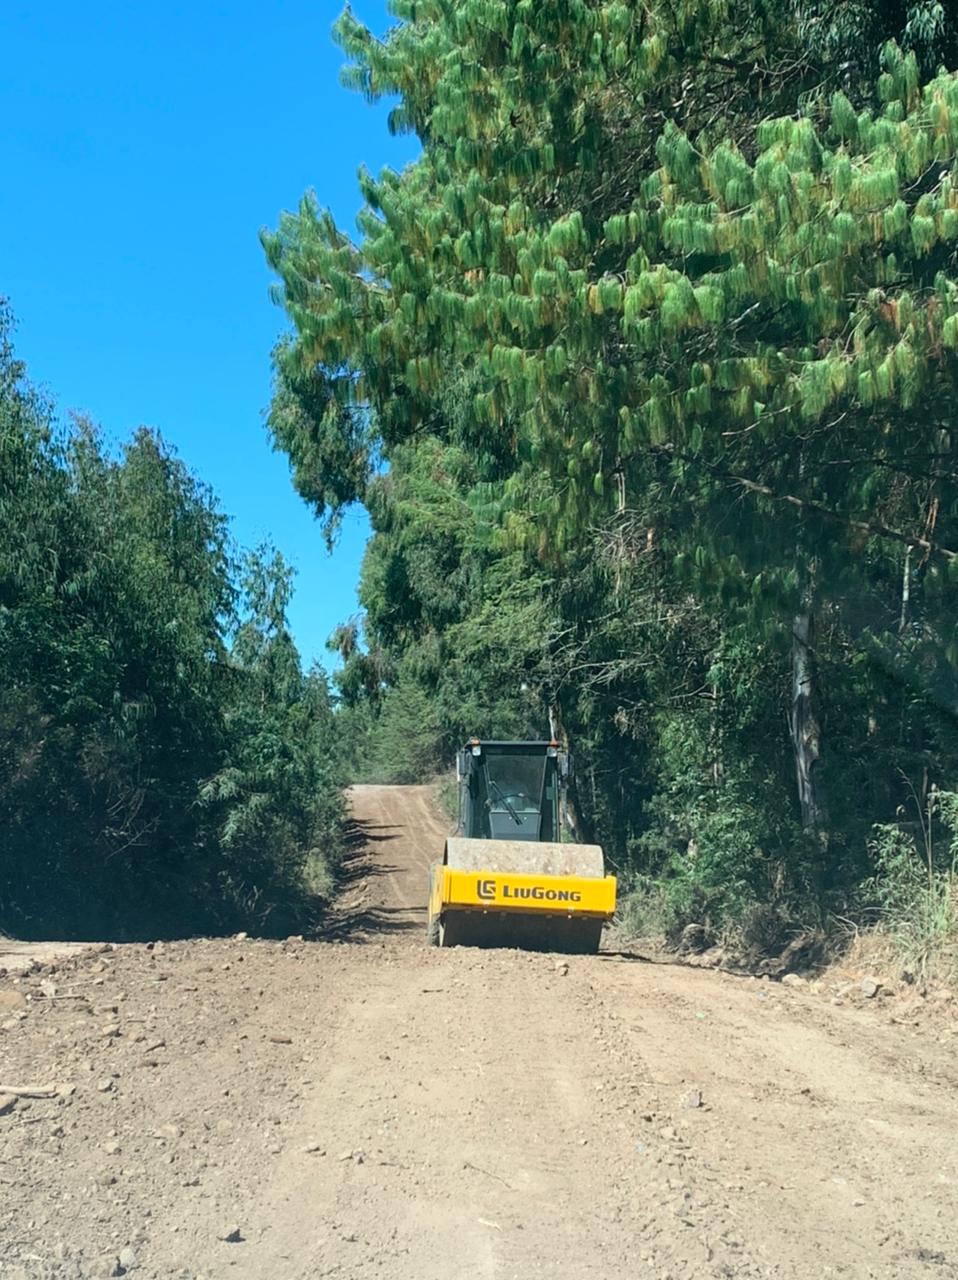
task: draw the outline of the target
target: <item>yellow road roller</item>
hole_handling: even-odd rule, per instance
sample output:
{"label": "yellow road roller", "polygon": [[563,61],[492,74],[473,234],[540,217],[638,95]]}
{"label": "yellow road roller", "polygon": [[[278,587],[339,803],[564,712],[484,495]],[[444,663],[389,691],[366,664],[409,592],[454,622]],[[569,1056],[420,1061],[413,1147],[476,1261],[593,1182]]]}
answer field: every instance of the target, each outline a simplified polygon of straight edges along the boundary
{"label": "yellow road roller", "polygon": [[446,839],[443,860],[431,868],[427,936],[432,945],[509,946],[551,951],[594,953],[599,949],[603,924],[613,918],[616,904],[616,878],[606,874],[600,846],[563,842],[560,837],[560,800],[567,777],[567,758],[556,742],[470,740],[457,754],[458,814],[457,834]]}

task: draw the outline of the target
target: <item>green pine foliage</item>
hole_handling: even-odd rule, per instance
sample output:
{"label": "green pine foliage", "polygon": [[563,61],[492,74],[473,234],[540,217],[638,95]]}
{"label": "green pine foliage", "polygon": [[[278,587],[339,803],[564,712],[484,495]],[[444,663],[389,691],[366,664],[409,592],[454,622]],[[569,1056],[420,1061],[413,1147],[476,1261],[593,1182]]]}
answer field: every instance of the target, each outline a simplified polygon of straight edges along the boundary
{"label": "green pine foliage", "polygon": [[[954,790],[958,666],[953,595],[958,566],[958,473],[952,417],[958,367],[958,25],[940,4],[634,4],[629,1],[393,0],[397,24],[379,41],[347,9],[334,30],[349,60],[344,78],[371,101],[395,96],[390,127],[419,135],[422,156],[402,173],[360,174],[359,238],[348,237],[310,195],[262,239],[295,332],[276,367],[306,369],[324,413],[303,412],[280,440],[318,511],[334,521],[344,501],[366,501],[376,530],[363,571],[366,647],[353,645],[340,678],[343,698],[374,722],[391,689],[417,683],[438,715],[442,752],[463,732],[542,732],[558,716],[579,760],[576,805],[581,831],[600,837],[621,872],[651,886],[669,924],[704,918],[715,929],[751,920],[813,923],[827,910],[851,911],[874,860],[871,824],[893,822],[909,788]],[[313,484],[303,460],[318,458],[323,481]]]}
{"label": "green pine foliage", "polygon": [[[876,105],[856,113],[841,91],[809,117],[766,114],[703,124],[704,105],[690,100],[678,120],[650,117],[644,99],[672,87],[680,67],[658,50],[681,39],[692,64],[700,41],[715,37],[723,6],[699,6],[672,31],[670,9],[657,16],[664,28],[633,48],[638,30],[628,5],[581,6],[564,25],[547,6],[528,16],[521,5],[501,5],[490,29],[484,7],[460,6],[454,20],[420,5],[384,46],[369,44],[344,17],[340,38],[363,67],[363,85],[402,89],[401,63],[430,122],[423,158],[403,176],[364,177],[364,241],[356,248],[309,201],[265,241],[300,336],[296,347],[344,408],[369,402],[388,446],[429,424],[452,360],[475,379],[471,411],[475,431],[515,433],[519,488],[532,470],[563,476],[552,503],[515,535],[561,548],[592,520],[608,515],[619,475],[629,496],[646,485],[650,454],[666,450],[676,482],[708,485],[719,502],[745,494],[752,505],[798,497],[853,540],[879,504],[889,517],[876,522],[907,543],[920,516],[868,492],[878,464],[897,472],[921,444],[931,404],[943,415],[952,392],[957,305],[946,269],[958,223],[951,173],[958,143],[958,86],[948,74],[918,88],[916,59],[889,45]],[[859,424],[891,402],[903,411],[875,453]],[[602,115],[608,96],[627,89],[642,115],[625,124]],[[549,68],[543,103],[527,89],[546,65],[517,68],[514,60],[527,41]],[[427,22],[465,46],[468,59],[444,59],[440,39],[419,40]],[[729,549],[716,543],[707,521],[695,532],[722,573]],[[591,131],[558,108],[568,97],[597,114]],[[616,40],[625,41],[627,76],[617,69]],[[603,197],[581,195],[584,177]]]}

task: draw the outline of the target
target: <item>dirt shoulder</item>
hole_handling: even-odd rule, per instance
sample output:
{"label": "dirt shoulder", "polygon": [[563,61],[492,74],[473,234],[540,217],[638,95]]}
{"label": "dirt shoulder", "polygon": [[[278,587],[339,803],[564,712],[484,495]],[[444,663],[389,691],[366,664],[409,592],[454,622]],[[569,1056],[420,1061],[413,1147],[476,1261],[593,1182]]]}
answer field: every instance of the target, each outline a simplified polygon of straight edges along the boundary
{"label": "dirt shoulder", "polygon": [[70,956],[80,956],[95,949],[95,944],[76,942],[19,941],[0,934],[0,974],[4,977],[21,977],[29,973],[35,966],[53,963]]}
{"label": "dirt shoulder", "polygon": [[426,947],[422,930],[426,869],[440,851],[445,827],[427,788],[364,788],[353,790],[354,838],[344,892],[324,941],[195,940],[67,955],[19,977],[0,978],[0,1085],[55,1087],[56,1095],[0,1104],[0,1276],[6,1277],[303,1277],[331,1276],[409,1280],[550,1276],[561,1280],[705,1277],[941,1277],[958,1274],[956,1019],[948,1007],[925,1020],[898,999],[836,1005],[811,990],[647,961],[629,950],[577,957]]}

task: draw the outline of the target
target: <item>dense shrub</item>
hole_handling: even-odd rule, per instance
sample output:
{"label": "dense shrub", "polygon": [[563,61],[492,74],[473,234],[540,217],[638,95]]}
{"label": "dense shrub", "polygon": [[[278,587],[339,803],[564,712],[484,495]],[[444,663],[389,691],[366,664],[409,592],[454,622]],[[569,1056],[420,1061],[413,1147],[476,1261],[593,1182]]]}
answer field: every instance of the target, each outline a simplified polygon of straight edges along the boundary
{"label": "dense shrub", "polygon": [[304,676],[284,620],[289,574],[280,561],[260,554],[237,561],[229,543],[225,518],[211,494],[151,431],[141,430],[112,458],[88,422],[58,431],[51,407],[30,385],[11,348],[9,313],[0,316],[0,928],[24,935],[125,936],[239,927],[281,929],[308,911],[310,879],[325,882],[336,858],[340,796],[333,746],[332,711],[322,671]]}

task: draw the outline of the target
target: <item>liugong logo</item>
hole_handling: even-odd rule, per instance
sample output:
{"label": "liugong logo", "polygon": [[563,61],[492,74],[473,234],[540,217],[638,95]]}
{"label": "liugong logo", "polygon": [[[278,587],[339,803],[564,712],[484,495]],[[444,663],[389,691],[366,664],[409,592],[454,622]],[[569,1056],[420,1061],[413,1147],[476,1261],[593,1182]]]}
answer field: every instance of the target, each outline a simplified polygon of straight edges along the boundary
{"label": "liugong logo", "polygon": [[[552,901],[576,903],[581,902],[581,892],[567,889],[558,889],[541,885],[527,886],[515,886],[507,882],[502,885],[501,896],[504,900],[513,900],[528,899],[538,901]],[[482,901],[494,901],[496,897],[496,881],[491,879],[477,880],[477,896]]]}

